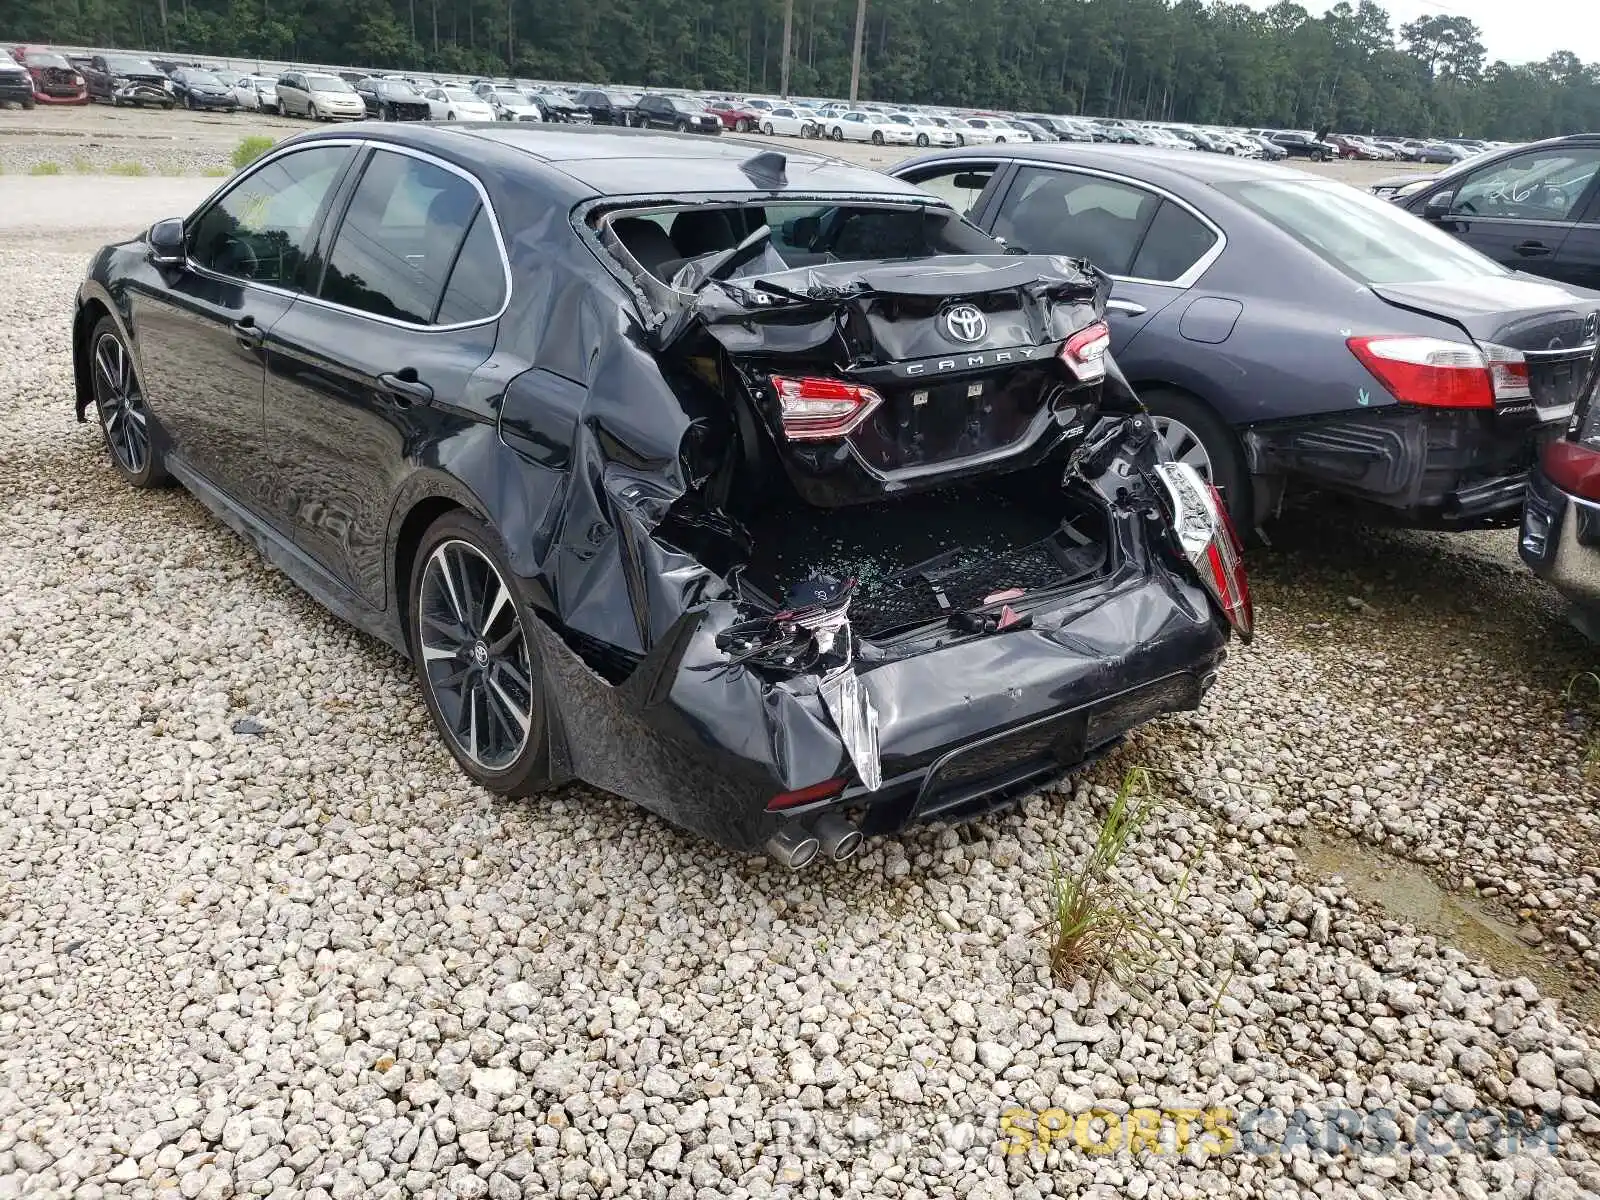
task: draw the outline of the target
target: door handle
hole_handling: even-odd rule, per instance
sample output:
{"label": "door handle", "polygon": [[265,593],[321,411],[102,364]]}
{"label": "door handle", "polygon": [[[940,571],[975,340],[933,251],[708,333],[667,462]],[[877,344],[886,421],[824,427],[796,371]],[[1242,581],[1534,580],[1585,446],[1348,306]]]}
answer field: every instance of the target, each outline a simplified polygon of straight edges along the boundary
{"label": "door handle", "polygon": [[1108,311],[1120,312],[1132,316],[1140,316],[1147,312],[1146,307],[1133,301],[1122,299],[1112,298],[1107,301],[1106,306]]}
{"label": "door handle", "polygon": [[259,348],[264,340],[265,333],[258,325],[254,317],[250,315],[246,315],[230,325],[231,331],[238,341],[247,348],[252,349]]}
{"label": "door handle", "polygon": [[1519,255],[1525,257],[1538,257],[1547,255],[1551,253],[1551,248],[1538,240],[1528,240],[1513,245],[1513,250]]}
{"label": "door handle", "polygon": [[386,373],[378,375],[378,382],[399,408],[409,407],[414,404],[425,405],[432,403],[434,393],[431,387],[418,379],[416,371],[408,367],[394,373]]}

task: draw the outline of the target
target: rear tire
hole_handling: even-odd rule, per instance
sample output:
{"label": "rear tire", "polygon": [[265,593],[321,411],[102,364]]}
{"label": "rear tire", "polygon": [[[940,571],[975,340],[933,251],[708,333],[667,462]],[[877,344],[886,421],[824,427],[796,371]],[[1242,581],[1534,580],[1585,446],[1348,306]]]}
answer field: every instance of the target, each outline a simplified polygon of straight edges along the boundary
{"label": "rear tire", "polygon": [[1221,492],[1235,526],[1242,534],[1255,526],[1251,482],[1245,467],[1242,449],[1235,433],[1207,404],[1195,397],[1173,389],[1154,387],[1140,391],[1140,397],[1173,458],[1190,463]]}
{"label": "rear tire", "polygon": [[481,521],[460,509],[443,514],[425,531],[415,556],[408,586],[407,640],[427,708],[445,744],[465,772],[480,785],[500,795],[525,796],[550,787],[545,691],[526,598],[520,593],[498,535]]}

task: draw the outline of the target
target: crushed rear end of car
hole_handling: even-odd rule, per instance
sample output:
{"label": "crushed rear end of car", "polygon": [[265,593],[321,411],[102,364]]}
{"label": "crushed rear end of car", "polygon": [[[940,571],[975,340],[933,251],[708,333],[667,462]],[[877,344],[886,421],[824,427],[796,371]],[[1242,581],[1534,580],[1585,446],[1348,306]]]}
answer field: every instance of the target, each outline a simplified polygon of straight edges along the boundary
{"label": "crushed rear end of car", "polygon": [[[1197,706],[1217,674],[1231,629],[1249,637],[1252,613],[1237,544],[1215,494],[1189,469],[1172,463],[1107,352],[1107,278],[1077,260],[1002,254],[946,208],[869,203],[785,207],[768,199],[739,203],[596,205],[575,220],[633,291],[640,320],[596,368],[571,458],[547,586],[558,618],[537,627],[557,712],[551,756],[560,773],[604,788],[735,850],[766,851],[791,866],[852,854],[863,835],[977,816],[1101,755],[1144,720]],[[502,407],[502,440],[530,460],[552,455],[548,420],[512,386]],[[851,252],[846,239],[881,247],[882,258]]]}

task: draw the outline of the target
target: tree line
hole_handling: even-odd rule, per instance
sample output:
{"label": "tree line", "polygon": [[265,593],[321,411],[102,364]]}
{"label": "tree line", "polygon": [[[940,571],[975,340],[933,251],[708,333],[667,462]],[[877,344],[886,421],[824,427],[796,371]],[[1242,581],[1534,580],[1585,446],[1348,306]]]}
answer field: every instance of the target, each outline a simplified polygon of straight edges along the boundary
{"label": "tree line", "polygon": [[[1600,68],[1562,50],[1533,65],[1489,61],[1476,26],[1464,17],[1432,14],[1398,27],[1374,0],[1338,4],[1319,17],[1286,0],[1262,11],[1243,4],[1197,0],[867,0],[860,88],[861,99],[1202,123],[1523,140],[1600,128]],[[785,0],[0,0],[0,31],[20,40],[427,71],[763,92],[779,89]],[[848,95],[856,0],[794,0],[790,92],[804,97]]]}

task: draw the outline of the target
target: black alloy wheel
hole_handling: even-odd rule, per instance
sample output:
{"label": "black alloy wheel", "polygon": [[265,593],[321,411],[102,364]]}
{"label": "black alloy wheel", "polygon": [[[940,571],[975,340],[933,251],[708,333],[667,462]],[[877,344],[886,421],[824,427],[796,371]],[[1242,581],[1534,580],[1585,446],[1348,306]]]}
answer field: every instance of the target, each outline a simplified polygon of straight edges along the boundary
{"label": "black alloy wheel", "polygon": [[150,414],[138,380],[131,355],[111,317],[103,317],[91,333],[91,374],[93,393],[100,424],[115,467],[128,483],[139,488],[154,487],[165,481],[166,473],[153,446]]}
{"label": "black alloy wheel", "polygon": [[494,533],[477,519],[458,509],[439,518],[424,535],[413,568],[410,589],[410,643],[428,708],[454,756],[471,777],[496,793],[526,795],[548,784],[544,706],[534,645],[512,574]]}

